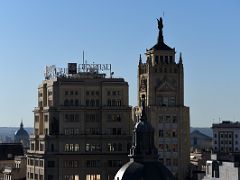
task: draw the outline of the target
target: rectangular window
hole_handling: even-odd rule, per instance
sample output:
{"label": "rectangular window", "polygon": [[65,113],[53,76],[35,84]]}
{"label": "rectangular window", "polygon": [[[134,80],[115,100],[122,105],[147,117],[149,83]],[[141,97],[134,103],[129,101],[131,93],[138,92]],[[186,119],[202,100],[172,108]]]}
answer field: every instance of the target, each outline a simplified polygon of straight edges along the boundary
{"label": "rectangular window", "polygon": [[55,161],[48,161],[48,167],[51,167],[49,168],[54,167],[55,167]]}
{"label": "rectangular window", "polygon": [[166,159],[166,164],[167,166],[171,166],[171,159],[169,158]]}
{"label": "rectangular window", "polygon": [[101,180],[101,178],[100,174],[87,174],[86,176],[86,180]]}
{"label": "rectangular window", "polygon": [[159,130],[159,137],[164,137],[164,131],[163,130]]}

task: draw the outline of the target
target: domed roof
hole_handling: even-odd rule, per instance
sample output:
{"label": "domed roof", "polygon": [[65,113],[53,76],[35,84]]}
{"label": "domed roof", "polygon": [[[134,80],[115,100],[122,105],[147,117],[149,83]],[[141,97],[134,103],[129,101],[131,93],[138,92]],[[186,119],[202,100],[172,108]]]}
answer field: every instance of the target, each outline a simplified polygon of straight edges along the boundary
{"label": "domed roof", "polygon": [[135,130],[138,132],[146,132],[153,131],[153,129],[151,125],[148,121],[140,121],[136,123],[134,129]]}
{"label": "domed roof", "polygon": [[158,161],[150,162],[137,162],[131,161],[127,163],[116,173],[114,180],[173,180],[174,178],[171,172],[163,165],[159,162]]}
{"label": "domed roof", "polygon": [[122,166],[115,176],[114,180],[173,180],[174,178],[171,172],[161,163],[157,160],[158,156],[158,153],[154,143],[154,129],[151,124],[151,123],[147,121],[147,116],[145,104],[145,95],[142,96],[142,112],[140,120],[136,124],[133,130],[133,139],[132,146],[130,149],[130,155],[129,153],[130,161]]}
{"label": "domed roof", "polygon": [[28,132],[23,128],[23,124],[21,121],[20,127],[15,133],[15,137],[24,137],[28,138],[29,136]]}

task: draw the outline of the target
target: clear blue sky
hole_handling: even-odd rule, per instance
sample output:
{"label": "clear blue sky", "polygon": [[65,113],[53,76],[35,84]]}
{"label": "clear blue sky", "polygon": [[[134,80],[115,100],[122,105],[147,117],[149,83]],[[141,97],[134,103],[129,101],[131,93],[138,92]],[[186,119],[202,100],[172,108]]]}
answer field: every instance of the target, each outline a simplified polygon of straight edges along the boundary
{"label": "clear blue sky", "polygon": [[26,126],[33,126],[33,109],[37,104],[37,87],[44,78],[44,66],[54,64],[60,67],[66,66],[68,62],[82,62],[82,51],[85,50],[85,56],[88,62],[103,63],[111,63],[116,76],[124,77],[129,82],[130,96],[130,105],[136,106],[137,66],[140,52],[144,58],[145,48],[150,48],[157,41],[157,28],[156,19],[164,14],[164,35],[166,43],[170,46],[176,48],[177,56],[182,52],[185,70],[185,105],[190,106],[191,126],[208,127],[214,122],[218,122],[219,117],[225,120],[240,120],[240,59],[239,55],[240,49],[240,0],[225,1],[221,0],[203,0],[199,1],[185,0],[181,1],[177,0],[148,0],[144,1],[134,0],[124,0],[118,1],[114,0],[88,1],[73,0],[29,1],[23,0],[19,1],[0,1],[0,82],[1,86],[0,101],[0,126],[18,126],[22,118]]}

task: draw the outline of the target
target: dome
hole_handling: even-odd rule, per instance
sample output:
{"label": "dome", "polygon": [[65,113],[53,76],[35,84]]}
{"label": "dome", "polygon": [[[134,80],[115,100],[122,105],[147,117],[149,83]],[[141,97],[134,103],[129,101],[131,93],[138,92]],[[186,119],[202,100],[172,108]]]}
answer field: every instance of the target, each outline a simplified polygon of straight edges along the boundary
{"label": "dome", "polygon": [[29,135],[27,131],[23,128],[23,124],[21,121],[20,127],[15,133],[14,137],[14,141],[17,142],[19,142],[23,144],[25,148],[26,147],[27,147],[29,143],[28,144],[29,139]]}
{"label": "dome", "polygon": [[133,130],[133,136],[132,146],[130,150],[129,158],[130,156],[130,161],[121,167],[119,171],[115,174],[114,180],[172,180],[175,178],[172,174],[162,163],[158,161],[158,153],[154,143],[154,129],[151,124],[151,123],[147,121],[147,115],[145,105],[145,96],[142,96],[142,112],[140,120],[136,124]]}
{"label": "dome", "polygon": [[163,165],[159,162],[158,161],[152,162],[137,162],[131,161],[122,166],[122,167],[117,173],[115,176],[114,180],[173,180],[174,178],[171,172]]}
{"label": "dome", "polygon": [[150,123],[146,121],[141,121],[137,122],[134,128],[135,131],[140,132],[152,132],[153,130],[153,129]]}

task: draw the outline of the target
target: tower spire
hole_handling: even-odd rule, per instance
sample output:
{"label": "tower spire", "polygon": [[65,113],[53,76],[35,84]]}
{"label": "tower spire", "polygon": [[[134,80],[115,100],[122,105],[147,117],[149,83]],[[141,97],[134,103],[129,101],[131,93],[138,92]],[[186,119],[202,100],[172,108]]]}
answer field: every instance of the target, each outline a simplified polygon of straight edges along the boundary
{"label": "tower spire", "polygon": [[182,53],[180,51],[179,63],[182,64]]}
{"label": "tower spire", "polygon": [[158,27],[159,31],[158,40],[157,44],[163,43],[164,42],[163,35],[163,21],[161,16],[160,19],[157,19],[158,23]]}
{"label": "tower spire", "polygon": [[142,60],[141,53],[139,59],[139,64],[142,64]]}
{"label": "tower spire", "polygon": [[21,118],[20,128],[23,128],[23,120]]}

